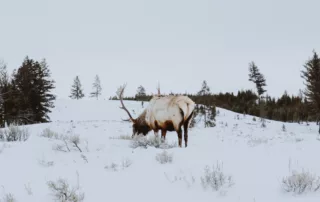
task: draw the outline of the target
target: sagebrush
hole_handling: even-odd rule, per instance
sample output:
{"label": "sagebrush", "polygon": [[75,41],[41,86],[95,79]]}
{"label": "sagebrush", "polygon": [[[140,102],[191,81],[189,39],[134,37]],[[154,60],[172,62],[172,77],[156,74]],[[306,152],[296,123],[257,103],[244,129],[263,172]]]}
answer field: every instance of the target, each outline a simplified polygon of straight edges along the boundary
{"label": "sagebrush", "polygon": [[301,172],[296,171],[292,171],[291,175],[284,177],[282,181],[282,185],[283,189],[287,192],[292,192],[298,194],[302,194],[302,193],[311,191],[312,192],[319,191],[320,187],[320,177],[310,173],[311,172],[303,171],[299,171]]}
{"label": "sagebrush", "polygon": [[227,188],[233,186],[234,184],[233,180],[231,175],[226,175],[222,170],[223,166],[220,164],[218,162],[216,166],[214,166],[213,164],[212,169],[207,165],[204,169],[204,175],[200,178],[201,182],[202,185],[204,189],[210,188],[215,191],[217,191],[222,188]]}
{"label": "sagebrush", "polygon": [[60,178],[56,181],[57,182],[51,181],[47,182],[48,187],[50,190],[53,197],[56,201],[63,202],[81,202],[84,200],[85,196],[85,194],[84,193],[80,191],[80,188],[78,184],[78,187],[70,187],[69,183],[64,179]]}
{"label": "sagebrush", "polygon": [[10,142],[19,141],[27,141],[30,136],[30,134],[28,128],[24,126],[19,126],[15,124],[11,124],[11,125],[7,127],[0,130],[0,141]]}
{"label": "sagebrush", "polygon": [[5,197],[4,195],[0,201],[1,202],[16,202],[18,201],[14,198],[13,194],[10,193],[6,194],[5,193]]}
{"label": "sagebrush", "polygon": [[131,140],[130,147],[135,149],[136,148],[140,147],[144,148],[153,147],[157,148],[168,149],[177,147],[177,143],[176,142],[172,143],[169,143],[166,141],[161,140],[160,137],[157,137],[153,135],[154,136],[149,137],[145,136],[136,136]]}
{"label": "sagebrush", "polygon": [[172,153],[168,153],[165,149],[163,152],[159,153],[156,155],[156,159],[159,163],[164,164],[168,163],[172,163],[173,159],[173,155]]}

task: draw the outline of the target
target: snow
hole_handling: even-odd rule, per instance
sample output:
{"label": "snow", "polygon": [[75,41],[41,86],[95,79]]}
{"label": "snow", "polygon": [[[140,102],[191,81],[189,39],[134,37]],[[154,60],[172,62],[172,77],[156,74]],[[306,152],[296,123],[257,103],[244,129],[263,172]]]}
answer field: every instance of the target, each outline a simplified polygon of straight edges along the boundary
{"label": "snow", "polygon": [[[119,101],[101,100],[56,100],[54,109],[50,115],[52,122],[27,126],[31,136],[26,142],[0,142],[0,202],[4,195],[10,193],[20,202],[46,202],[55,201],[47,184],[49,180],[56,181],[61,177],[67,180],[71,187],[80,187],[80,191],[85,194],[84,201],[93,202],[118,201],[161,202],[165,201],[204,202],[209,201],[240,202],[257,202],[318,201],[320,194],[316,192],[306,192],[300,195],[283,191],[282,186],[283,177],[289,176],[292,170],[305,170],[320,175],[320,164],[317,157],[320,152],[320,143],[317,132],[318,128],[315,123],[306,124],[286,123],[267,120],[266,127],[262,128],[259,118],[254,122],[252,116],[239,114],[217,107],[216,128],[204,128],[200,119],[195,128],[190,129],[188,147],[164,149],[152,147],[131,149],[131,140],[118,138],[122,136],[131,136],[132,130],[130,123],[120,121],[128,117],[120,107]],[[209,189],[203,189],[200,178],[204,175],[204,169],[207,165],[211,167],[221,162],[223,174],[232,176],[234,184],[230,187],[226,186],[216,191]],[[63,140],[44,137],[40,135],[46,128],[63,135],[79,135],[81,152],[69,143],[70,152],[58,151],[54,149],[57,144],[63,144]],[[135,118],[143,109],[140,102],[130,101],[124,101],[125,104]],[[164,150],[173,156],[172,163],[160,164],[155,157]],[[177,135],[173,132],[167,132],[167,143],[177,142]],[[125,159],[133,164],[121,167]],[[112,169],[112,163],[118,164],[117,170]],[[154,132],[150,132],[147,138],[152,138]],[[281,131],[284,123],[287,131]],[[54,165],[47,165],[50,161]]]}

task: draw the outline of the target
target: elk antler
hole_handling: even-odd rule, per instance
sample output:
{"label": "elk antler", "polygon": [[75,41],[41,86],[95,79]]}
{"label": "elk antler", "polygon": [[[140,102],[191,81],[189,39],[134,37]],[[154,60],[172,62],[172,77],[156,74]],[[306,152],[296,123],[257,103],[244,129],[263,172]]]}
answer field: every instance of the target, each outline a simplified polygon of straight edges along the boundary
{"label": "elk antler", "polygon": [[120,88],[118,92],[119,94],[119,98],[122,106],[120,108],[126,111],[129,117],[130,118],[125,120],[121,119],[124,121],[134,121],[134,120],[131,115],[130,113],[124,105],[123,100],[123,93],[126,86],[126,84],[125,84],[121,87]]}
{"label": "elk antler", "polygon": [[158,96],[160,96],[160,85],[158,81],[158,88],[157,86]]}

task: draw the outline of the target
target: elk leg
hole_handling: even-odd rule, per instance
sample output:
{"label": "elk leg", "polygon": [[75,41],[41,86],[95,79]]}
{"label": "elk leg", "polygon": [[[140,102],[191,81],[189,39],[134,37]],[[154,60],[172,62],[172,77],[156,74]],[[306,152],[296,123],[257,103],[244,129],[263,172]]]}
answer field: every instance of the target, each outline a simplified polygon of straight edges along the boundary
{"label": "elk leg", "polygon": [[188,123],[185,123],[184,126],[184,135],[185,147],[187,147],[188,143]]}
{"label": "elk leg", "polygon": [[154,130],[154,134],[157,139],[158,137],[158,130]]}
{"label": "elk leg", "polygon": [[188,143],[188,128],[192,118],[194,114],[194,112],[192,112],[184,124],[184,135],[185,147],[187,147]]}
{"label": "elk leg", "polygon": [[161,141],[164,142],[166,137],[166,132],[168,131],[164,130],[161,130]]}
{"label": "elk leg", "polygon": [[177,130],[178,137],[178,141],[179,147],[182,147],[182,131],[180,127],[178,131]]}

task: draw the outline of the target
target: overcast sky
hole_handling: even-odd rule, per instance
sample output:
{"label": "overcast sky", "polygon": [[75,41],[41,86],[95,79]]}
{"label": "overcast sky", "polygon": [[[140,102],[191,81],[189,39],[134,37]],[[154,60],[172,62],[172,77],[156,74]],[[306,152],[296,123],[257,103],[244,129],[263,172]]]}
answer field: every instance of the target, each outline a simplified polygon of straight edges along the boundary
{"label": "overcast sky", "polygon": [[160,81],[162,92],[183,92],[196,93],[200,88],[203,80],[207,80],[212,92],[236,92],[241,89],[255,89],[253,84],[248,81],[248,64],[254,60],[266,78],[268,93],[272,96],[278,96],[286,90],[291,94],[297,94],[299,90],[304,87],[300,74],[304,64],[312,55],[314,49],[320,54],[320,28],[318,24],[320,13],[320,0],[266,0],[262,1],[252,0],[160,0],[85,0],[1,0],[0,5],[0,58],[6,62],[10,71],[19,67],[26,55],[37,60],[46,58],[56,84],[55,92],[59,98],[67,98],[70,93],[70,88],[76,75],[80,77],[86,96],[91,90],[95,74],[99,74],[102,83],[103,96],[107,98],[115,93],[118,86],[127,81],[126,95],[134,95],[138,86],[143,85],[148,92],[156,93],[157,82]]}

